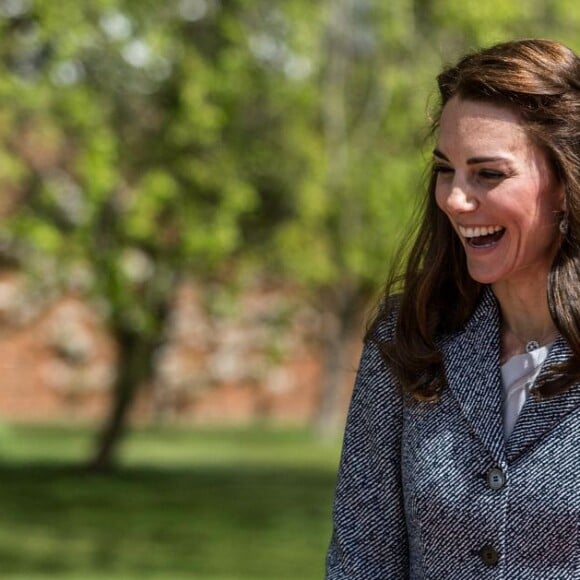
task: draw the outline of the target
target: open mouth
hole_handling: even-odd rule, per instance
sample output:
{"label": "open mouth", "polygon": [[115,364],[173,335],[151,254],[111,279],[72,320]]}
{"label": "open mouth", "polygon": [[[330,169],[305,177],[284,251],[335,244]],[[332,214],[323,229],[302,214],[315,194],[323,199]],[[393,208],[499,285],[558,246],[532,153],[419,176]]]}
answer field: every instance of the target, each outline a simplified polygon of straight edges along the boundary
{"label": "open mouth", "polygon": [[469,227],[459,226],[460,234],[464,237],[468,245],[475,248],[483,248],[491,246],[498,242],[503,236],[506,230],[503,226],[495,226]]}

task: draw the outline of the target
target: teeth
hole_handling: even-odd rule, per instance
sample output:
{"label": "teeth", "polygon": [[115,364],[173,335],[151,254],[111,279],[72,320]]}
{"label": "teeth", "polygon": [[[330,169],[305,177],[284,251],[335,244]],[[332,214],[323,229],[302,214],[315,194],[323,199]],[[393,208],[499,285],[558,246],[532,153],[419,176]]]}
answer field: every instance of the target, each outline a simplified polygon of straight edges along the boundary
{"label": "teeth", "polygon": [[492,226],[483,226],[471,227],[457,226],[462,236],[467,238],[480,237],[478,236],[489,235],[498,232],[504,229],[503,226],[496,225]]}

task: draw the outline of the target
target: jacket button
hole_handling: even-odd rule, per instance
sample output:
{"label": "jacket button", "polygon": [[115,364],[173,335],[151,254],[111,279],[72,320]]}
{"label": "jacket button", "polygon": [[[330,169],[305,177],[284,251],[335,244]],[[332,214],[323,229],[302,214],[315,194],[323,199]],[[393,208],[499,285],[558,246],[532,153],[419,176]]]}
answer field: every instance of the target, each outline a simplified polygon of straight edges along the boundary
{"label": "jacket button", "polygon": [[486,475],[486,479],[488,486],[492,489],[496,490],[501,489],[504,485],[506,481],[505,475],[500,468],[492,468],[487,471]]}
{"label": "jacket button", "polygon": [[479,551],[479,555],[484,564],[488,566],[494,566],[498,564],[499,560],[499,554],[497,550],[493,546],[489,545],[484,545]]}

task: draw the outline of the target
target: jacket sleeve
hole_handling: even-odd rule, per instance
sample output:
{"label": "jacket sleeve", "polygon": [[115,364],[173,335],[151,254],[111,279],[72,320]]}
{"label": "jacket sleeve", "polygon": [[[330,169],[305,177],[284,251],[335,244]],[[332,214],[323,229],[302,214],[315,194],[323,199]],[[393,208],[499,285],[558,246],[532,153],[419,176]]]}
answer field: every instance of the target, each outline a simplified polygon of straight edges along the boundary
{"label": "jacket sleeve", "polygon": [[396,381],[387,367],[373,341],[368,341],[363,351],[348,416],[336,489],[333,518],[333,533],[327,557],[326,580],[392,580],[408,578],[408,547],[401,481],[402,398]]}

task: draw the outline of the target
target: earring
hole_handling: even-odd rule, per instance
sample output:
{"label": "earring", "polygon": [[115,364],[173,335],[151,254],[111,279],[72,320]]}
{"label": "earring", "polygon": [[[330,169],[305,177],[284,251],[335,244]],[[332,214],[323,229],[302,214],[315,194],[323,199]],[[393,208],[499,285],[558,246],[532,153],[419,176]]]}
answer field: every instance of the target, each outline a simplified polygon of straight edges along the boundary
{"label": "earring", "polygon": [[559,230],[561,234],[565,236],[568,232],[568,228],[569,226],[567,214],[564,214],[564,215],[559,223]]}

